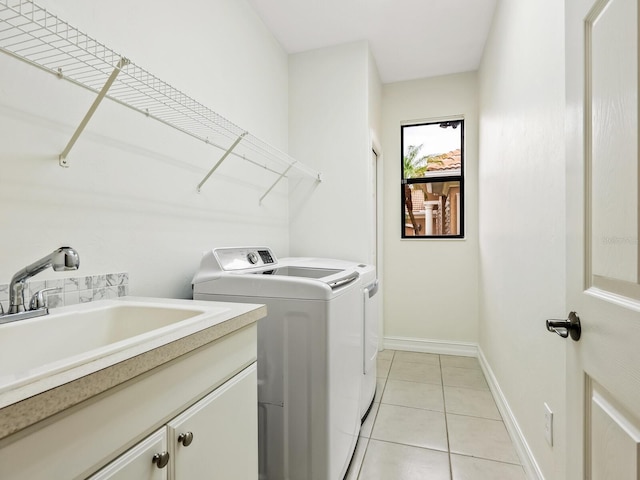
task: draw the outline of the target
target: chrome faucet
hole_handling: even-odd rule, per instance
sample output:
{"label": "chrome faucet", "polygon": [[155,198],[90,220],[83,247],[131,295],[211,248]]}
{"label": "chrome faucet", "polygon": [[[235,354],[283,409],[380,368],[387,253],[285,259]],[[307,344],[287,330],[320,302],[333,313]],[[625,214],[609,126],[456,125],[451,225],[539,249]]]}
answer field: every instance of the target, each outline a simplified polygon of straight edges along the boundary
{"label": "chrome faucet", "polygon": [[[55,271],[64,271],[77,270],[79,266],[79,255],[72,247],[60,247],[50,254],[18,271],[11,279],[9,295],[10,295],[10,304],[5,317],[18,314],[22,318],[28,318],[36,315],[27,315],[28,313],[38,311],[42,315],[48,313],[48,309],[39,302],[32,302],[30,311],[25,309],[24,300],[24,290],[26,280],[50,267]],[[38,291],[37,295],[42,293]]]}

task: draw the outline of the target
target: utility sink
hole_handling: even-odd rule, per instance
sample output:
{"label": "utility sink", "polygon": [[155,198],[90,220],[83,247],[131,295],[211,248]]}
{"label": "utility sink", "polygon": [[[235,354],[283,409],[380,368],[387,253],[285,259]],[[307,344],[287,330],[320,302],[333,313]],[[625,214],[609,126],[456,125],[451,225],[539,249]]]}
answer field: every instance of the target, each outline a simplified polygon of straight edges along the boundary
{"label": "utility sink", "polygon": [[210,325],[212,317],[221,317],[230,309],[218,306],[191,305],[188,301],[157,299],[150,301],[139,301],[118,299],[100,301],[55,309],[49,315],[0,325],[0,393],[27,383],[111,356],[121,356],[116,360],[122,360],[156,347],[166,341],[193,333]]}

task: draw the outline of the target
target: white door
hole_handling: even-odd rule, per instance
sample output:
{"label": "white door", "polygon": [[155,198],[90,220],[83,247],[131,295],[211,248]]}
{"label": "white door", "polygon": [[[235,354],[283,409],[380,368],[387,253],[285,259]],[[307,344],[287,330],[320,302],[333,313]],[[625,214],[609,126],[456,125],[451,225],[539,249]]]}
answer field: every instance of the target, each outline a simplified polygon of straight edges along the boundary
{"label": "white door", "polygon": [[566,0],[566,13],[567,187],[567,306],[581,318],[582,334],[579,341],[567,340],[567,480],[593,479],[638,480],[640,475],[640,300],[638,238],[639,224],[638,191],[638,0]]}

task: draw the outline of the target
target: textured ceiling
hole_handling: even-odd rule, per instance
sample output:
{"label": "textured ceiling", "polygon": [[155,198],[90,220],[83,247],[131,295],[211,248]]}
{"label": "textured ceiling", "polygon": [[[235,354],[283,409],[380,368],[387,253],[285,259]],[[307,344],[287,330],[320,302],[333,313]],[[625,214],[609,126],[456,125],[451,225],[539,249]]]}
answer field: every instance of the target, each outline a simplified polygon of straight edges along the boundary
{"label": "textured ceiling", "polygon": [[367,40],[373,53],[383,83],[387,83],[475,70],[479,64],[497,0],[248,0],[288,53],[295,53],[360,40]]}

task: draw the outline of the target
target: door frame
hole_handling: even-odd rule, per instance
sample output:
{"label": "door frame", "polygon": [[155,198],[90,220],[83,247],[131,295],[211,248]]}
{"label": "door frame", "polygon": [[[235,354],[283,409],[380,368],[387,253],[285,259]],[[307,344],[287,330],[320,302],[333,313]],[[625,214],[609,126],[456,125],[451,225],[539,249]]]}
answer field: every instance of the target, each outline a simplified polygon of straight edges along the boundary
{"label": "door frame", "polygon": [[375,231],[377,245],[376,252],[377,277],[379,281],[382,293],[379,297],[378,312],[378,351],[383,350],[384,330],[384,253],[383,236],[384,238],[383,221],[383,191],[384,187],[383,176],[383,149],[374,131],[370,129],[370,151],[376,154],[376,161],[375,172],[370,172],[375,175],[376,183],[375,187],[376,201],[376,208]]}

